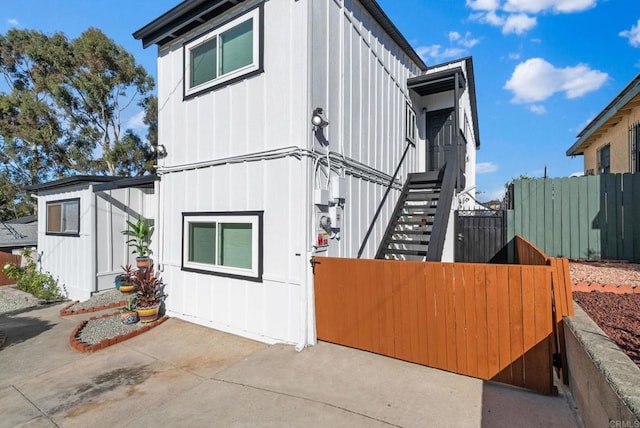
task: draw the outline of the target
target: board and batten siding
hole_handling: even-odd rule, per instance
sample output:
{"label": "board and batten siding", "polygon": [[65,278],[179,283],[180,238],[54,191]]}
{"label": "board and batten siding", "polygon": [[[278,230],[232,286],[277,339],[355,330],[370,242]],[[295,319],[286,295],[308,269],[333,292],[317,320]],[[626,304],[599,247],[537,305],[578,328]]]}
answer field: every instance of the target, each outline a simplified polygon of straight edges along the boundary
{"label": "board and batten siding", "polygon": [[[98,291],[114,288],[114,279],[116,275],[122,272],[122,267],[128,264],[135,265],[135,255],[131,253],[132,249],[126,243],[127,238],[121,232],[127,229],[126,220],[136,222],[138,218],[148,219],[153,223],[156,216],[157,204],[153,189],[133,188],[122,188],[95,192],[96,210],[96,256],[97,267],[96,274]],[[151,246],[153,253],[156,253],[156,234],[154,233]]]}
{"label": "board and batten siding", "polygon": [[[198,28],[173,44],[161,47],[158,60],[159,92],[159,138],[169,154],[159,161],[161,178],[160,195],[159,239],[162,274],[168,295],[166,305],[168,314],[196,323],[267,342],[301,342],[302,309],[307,302],[301,295],[301,285],[306,273],[307,256],[306,211],[307,161],[294,157],[227,163],[228,158],[293,147],[306,148],[310,127],[306,73],[307,53],[307,3],[275,0],[266,2],[248,1]],[[238,212],[263,210],[263,281],[259,282],[192,272],[182,271],[182,214],[186,212]],[[187,99],[183,99],[183,43],[260,4],[264,9],[263,43],[265,72]],[[201,162],[210,163],[203,168]]]}
{"label": "board and batten siding", "polygon": [[[281,341],[294,343],[299,340],[300,313],[301,305],[300,288],[307,260],[303,241],[305,230],[303,205],[301,198],[305,182],[300,162],[292,157],[284,159],[236,164],[168,174],[162,177],[163,225],[163,278],[167,286],[166,290],[169,296],[166,303],[169,314],[200,324],[269,342]],[[181,271],[182,245],[182,212],[209,212],[213,211],[233,212],[252,211],[263,211],[263,282],[259,282],[191,272]]]}
{"label": "board and batten siding", "polygon": [[[309,128],[306,77],[303,71],[306,67],[306,15],[304,11],[306,2],[276,1],[248,1],[227,13],[195,29],[174,43],[160,48],[158,62],[159,137],[169,156],[159,160],[159,167],[186,165],[292,146],[305,146]],[[238,16],[262,3],[264,10],[263,42],[264,46],[264,72],[248,78],[184,100],[183,95],[184,76],[183,43],[206,33],[232,17]]]}
{"label": "board and batten siding", "polygon": [[[52,192],[42,192],[38,198],[39,207],[38,212],[38,251],[41,256],[41,265],[42,271],[49,272],[58,282],[61,288],[68,294],[68,298],[72,300],[87,300],[94,289],[95,283],[95,266],[94,239],[95,219],[93,207],[94,201],[92,187],[85,185],[72,187]],[[47,219],[47,202],[71,199],[79,198],[79,236],[46,235]]]}
{"label": "board and batten siding", "polygon": [[[325,130],[329,150],[352,159],[391,177],[398,165],[407,144],[405,140],[405,107],[410,98],[406,85],[407,79],[419,73],[419,69],[383,30],[357,0],[337,1],[311,1],[311,50],[309,78],[312,83],[312,107],[322,107],[330,124]],[[340,240],[331,240],[328,254],[335,257],[356,257],[371,222],[386,189],[386,185],[355,177],[347,171],[345,206]],[[390,193],[362,256],[373,259],[399,195],[397,190]],[[398,177],[400,186],[409,172],[417,171],[416,148],[410,148]]]}

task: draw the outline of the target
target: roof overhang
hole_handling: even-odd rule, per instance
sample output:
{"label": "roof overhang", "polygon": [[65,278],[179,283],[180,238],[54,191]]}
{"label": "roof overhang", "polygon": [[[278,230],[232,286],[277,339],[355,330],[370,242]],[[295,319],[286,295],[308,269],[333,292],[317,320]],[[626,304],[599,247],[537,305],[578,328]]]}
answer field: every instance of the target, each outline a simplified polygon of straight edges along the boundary
{"label": "roof overhang", "polygon": [[134,38],[142,41],[144,49],[154,44],[163,45],[168,43],[213,18],[223,13],[229,9],[246,0],[185,0],[162,15],[132,34]]}
{"label": "roof overhang", "polygon": [[640,74],[639,74],[582,130],[578,135],[576,141],[566,152],[567,156],[583,155],[585,149],[590,146],[594,139],[596,138],[609,128],[617,124],[625,113],[632,108],[636,106],[640,106]]}
{"label": "roof overhang", "polygon": [[48,191],[63,188],[85,184],[85,185],[114,181],[122,178],[123,177],[104,176],[98,176],[81,175],[77,176],[72,176],[49,182],[24,187],[26,191],[37,193],[43,191]]}
{"label": "roof overhang", "polygon": [[[432,72],[427,71],[427,73],[407,80],[407,87],[422,96],[455,90],[455,75],[458,74],[459,89],[467,87],[469,91],[470,105],[473,122],[473,130],[475,135],[476,149],[480,149],[480,139],[477,109],[477,102],[475,86],[475,79],[472,56],[466,57],[429,67],[429,70],[437,70]],[[448,68],[443,68],[450,65],[465,62],[466,80],[461,66]]]}
{"label": "roof overhang", "polygon": [[[245,2],[245,0],[186,0],[133,33],[134,38],[142,41],[143,47],[146,48],[154,44],[162,46],[172,41],[213,18],[220,15],[238,4]],[[390,37],[417,66],[423,71],[427,71],[427,66],[392,22],[375,0],[359,0],[362,5]]]}
{"label": "roof overhang", "polygon": [[94,185],[93,191],[101,191],[122,188],[153,188],[155,181],[159,179],[156,174],[142,176],[132,177],[102,176],[92,176],[84,175],[68,177],[61,179],[49,182],[25,187],[25,190],[34,193],[50,191],[81,185]]}
{"label": "roof overhang", "polygon": [[154,182],[160,179],[156,174],[142,176],[122,178],[118,180],[104,183],[96,185],[93,188],[94,192],[111,190],[115,189],[130,188],[154,188]]}
{"label": "roof overhang", "polygon": [[408,89],[412,89],[421,96],[450,91],[455,90],[456,74],[458,75],[458,83],[459,89],[464,89],[466,85],[466,81],[461,67],[456,67],[430,73],[429,73],[408,79],[407,84]]}

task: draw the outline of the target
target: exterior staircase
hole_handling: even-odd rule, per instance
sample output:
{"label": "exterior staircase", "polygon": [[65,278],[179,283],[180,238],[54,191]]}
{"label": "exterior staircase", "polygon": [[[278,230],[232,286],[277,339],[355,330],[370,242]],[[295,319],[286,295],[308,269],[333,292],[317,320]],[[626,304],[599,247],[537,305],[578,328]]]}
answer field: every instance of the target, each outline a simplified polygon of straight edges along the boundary
{"label": "exterior staircase", "polygon": [[436,217],[436,212],[441,195],[443,179],[443,171],[416,173],[409,174],[397,203],[382,241],[376,255],[376,259],[409,260],[416,260],[421,261],[426,260]]}

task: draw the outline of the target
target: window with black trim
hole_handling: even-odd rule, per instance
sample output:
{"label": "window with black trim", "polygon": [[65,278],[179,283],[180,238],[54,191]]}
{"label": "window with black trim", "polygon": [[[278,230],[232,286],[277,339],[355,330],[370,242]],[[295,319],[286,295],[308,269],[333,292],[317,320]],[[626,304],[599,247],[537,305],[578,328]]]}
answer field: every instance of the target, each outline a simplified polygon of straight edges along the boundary
{"label": "window with black trim", "polygon": [[184,45],[184,65],[185,97],[217,86],[256,71],[260,71],[261,29],[261,8],[257,8],[195,39],[188,42]]}
{"label": "window with black trim", "polygon": [[631,172],[640,172],[640,122],[637,122],[629,128],[629,145],[631,150],[630,157]]}
{"label": "window with black trim", "polygon": [[599,174],[605,174],[610,173],[610,144],[606,144],[606,145],[600,148],[597,155],[598,161],[598,168]]}
{"label": "window with black trim", "polygon": [[406,117],[405,130],[406,140],[410,142],[415,145],[416,141],[416,132],[417,128],[416,123],[416,114],[412,107],[407,103],[406,106]]}
{"label": "window with black trim", "polygon": [[253,212],[246,212],[183,213],[182,270],[192,271],[217,275],[241,278],[257,281],[262,281],[262,221],[263,211]]}
{"label": "window with black trim", "polygon": [[80,221],[79,216],[80,212],[79,208],[80,198],[63,200],[47,202],[46,207],[46,234],[51,235],[60,235],[79,236],[79,231]]}

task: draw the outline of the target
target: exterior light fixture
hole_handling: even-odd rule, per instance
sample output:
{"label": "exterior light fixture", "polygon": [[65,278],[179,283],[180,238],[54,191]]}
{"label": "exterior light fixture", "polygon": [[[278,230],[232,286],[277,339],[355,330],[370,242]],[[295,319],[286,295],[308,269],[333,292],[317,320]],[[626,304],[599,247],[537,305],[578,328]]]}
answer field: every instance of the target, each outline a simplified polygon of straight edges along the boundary
{"label": "exterior light fixture", "polygon": [[165,147],[163,144],[159,144],[155,146],[152,146],[152,150],[155,151],[158,158],[163,158],[167,156],[167,152]]}
{"label": "exterior light fixture", "polygon": [[328,124],[329,126],[329,122],[325,120],[322,116],[323,112],[323,109],[318,107],[314,109],[311,120],[312,125],[320,129],[325,128]]}

